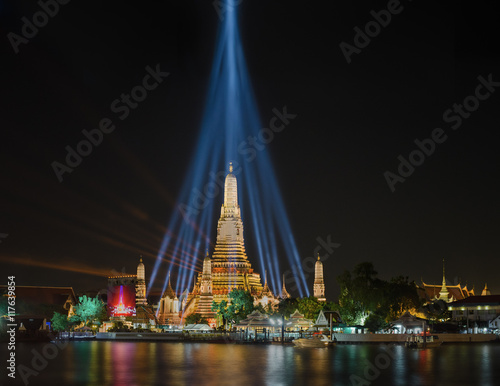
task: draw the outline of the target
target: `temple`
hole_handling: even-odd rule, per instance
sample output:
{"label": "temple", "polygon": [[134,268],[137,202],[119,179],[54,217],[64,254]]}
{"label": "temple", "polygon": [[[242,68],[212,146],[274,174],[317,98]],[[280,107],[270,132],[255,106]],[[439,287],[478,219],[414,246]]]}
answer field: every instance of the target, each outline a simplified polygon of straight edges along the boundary
{"label": "temple", "polygon": [[198,313],[207,318],[212,318],[216,316],[211,310],[212,301],[219,302],[223,300],[229,301],[229,293],[234,289],[242,289],[249,292],[256,298],[273,295],[267,286],[262,287],[260,275],[253,270],[246,254],[243,233],[243,225],[238,201],[237,180],[233,172],[233,167],[231,162],[224,186],[224,200],[221,210],[221,214],[218,222],[216,244],[211,259],[208,252],[204,260],[202,273],[198,275],[197,280],[192,291],[187,300],[185,314]]}
{"label": "temple", "polygon": [[442,283],[434,285],[428,284],[422,281],[422,287],[419,288],[419,295],[426,303],[431,302],[438,300],[441,300],[447,303],[450,303],[458,300],[462,300],[471,296],[475,296],[474,289],[468,289],[466,284],[464,287],[460,283],[456,285],[451,285],[446,283],[445,270],[445,262],[443,258],[443,268]]}
{"label": "temple", "polygon": [[315,278],[313,288],[314,298],[315,296],[318,300],[323,302],[326,301],[325,294],[325,287],[323,273],[323,265],[320,259],[319,252],[318,254],[318,258],[315,264]]}
{"label": "temple", "polygon": [[140,260],[140,261],[137,268],[137,272],[136,293],[136,304],[139,305],[147,305],[146,290],[145,271],[145,267],[143,263],[142,257],[141,255]]}
{"label": "temple", "polygon": [[[212,302],[229,301],[229,295],[232,290],[239,289],[250,292],[253,296],[255,305],[260,304],[264,307],[276,307],[281,299],[286,299],[291,297],[286,288],[284,275],[281,292],[275,295],[268,286],[266,273],[264,286],[262,286],[260,274],[255,273],[246,255],[243,232],[243,224],[238,199],[237,177],[233,174],[233,167],[231,162],[224,186],[224,199],[221,209],[220,217],[218,221],[216,242],[212,256],[207,252],[203,262],[202,272],[198,273],[191,292],[186,292],[178,298],[172,288],[169,279],[166,291],[162,295],[158,305],[157,316],[159,325],[170,324],[178,324],[188,315],[197,314],[207,319],[213,327],[216,323],[216,313],[212,311]],[[314,295],[320,301],[325,301],[325,288],[323,272],[323,265],[319,257],[315,267]]]}

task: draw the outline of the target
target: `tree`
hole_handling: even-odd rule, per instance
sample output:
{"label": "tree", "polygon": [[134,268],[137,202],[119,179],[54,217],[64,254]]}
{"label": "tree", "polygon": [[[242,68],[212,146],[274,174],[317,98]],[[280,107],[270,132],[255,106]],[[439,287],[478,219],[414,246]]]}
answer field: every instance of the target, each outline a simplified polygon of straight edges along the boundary
{"label": "tree", "polygon": [[388,323],[385,320],[384,316],[381,315],[377,312],[373,312],[367,317],[365,321],[364,326],[367,327],[370,332],[375,332],[379,331],[388,327]]}
{"label": "tree", "polygon": [[282,315],[288,318],[295,310],[299,308],[299,302],[297,298],[284,298],[286,299],[281,299],[278,305],[278,314]]}
{"label": "tree", "polygon": [[208,320],[200,314],[198,313],[193,313],[185,318],[185,324],[208,324]]}
{"label": "tree", "polygon": [[324,302],[319,302],[316,297],[312,296],[297,299],[298,301],[298,311],[303,314],[306,319],[316,320],[319,314],[320,310],[322,310],[324,306]]}
{"label": "tree", "polygon": [[398,276],[392,278],[390,282],[386,282],[385,286],[384,297],[385,303],[382,307],[387,311],[385,317],[388,322],[397,319],[407,312],[409,312],[415,316],[422,305],[422,301],[417,292],[417,287],[413,281],[410,283],[408,277]]}
{"label": "tree", "polygon": [[69,320],[84,322],[85,326],[92,322],[99,319],[103,315],[104,303],[96,297],[92,298],[85,296],[79,297],[79,304],[74,306],[74,311],[75,315]]}
{"label": "tree", "polygon": [[247,315],[254,311],[254,299],[250,292],[244,290],[236,289],[230,292],[230,304],[228,308],[228,317],[233,323],[237,323],[247,317]]}
{"label": "tree", "polygon": [[221,326],[225,326],[227,322],[227,313],[228,303],[226,300],[222,300],[222,301],[218,303],[214,301],[212,303],[211,309],[212,311],[217,313],[218,317],[223,320],[222,321]]}
{"label": "tree", "polygon": [[[417,292],[417,287],[414,282],[409,282],[408,277],[398,276],[393,278],[389,281],[379,279],[372,263],[368,262],[364,262],[355,266],[352,275],[348,270],[338,277],[338,281],[341,288],[341,294],[339,298],[339,304],[341,308],[341,314],[345,322],[349,324],[362,324],[366,321],[374,330],[382,321],[389,322],[398,318],[407,311],[413,314],[417,314],[422,304]],[[378,314],[373,316],[368,321],[368,318],[374,313]]]}
{"label": "tree", "polygon": [[229,303],[224,300],[219,303],[213,302],[212,305],[212,311],[214,311],[223,318],[223,322],[237,323],[243,319],[254,310],[254,299],[249,291],[238,289],[234,289],[229,295],[230,300]]}
{"label": "tree", "polygon": [[451,319],[451,311],[448,310],[448,306],[446,302],[442,300],[434,300],[434,301],[424,306],[423,309],[426,316],[433,322],[443,322],[447,321]]}
{"label": "tree", "polygon": [[376,278],[377,273],[374,269],[372,263],[364,262],[355,266],[352,274],[347,270],[337,278],[340,288],[339,304],[341,308],[341,313],[345,322],[349,324],[362,324],[371,311],[376,310],[381,300],[381,281]]}
{"label": "tree", "polygon": [[65,331],[69,329],[70,323],[68,319],[67,315],[59,313],[60,312],[54,312],[53,317],[52,315],[51,321],[52,329],[55,331]]}

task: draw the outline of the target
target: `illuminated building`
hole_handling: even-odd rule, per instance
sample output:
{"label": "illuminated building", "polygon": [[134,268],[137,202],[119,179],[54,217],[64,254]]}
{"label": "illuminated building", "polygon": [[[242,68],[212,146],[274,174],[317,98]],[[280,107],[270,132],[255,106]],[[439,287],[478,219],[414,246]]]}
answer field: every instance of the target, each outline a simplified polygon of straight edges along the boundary
{"label": "illuminated building", "polygon": [[235,288],[247,290],[253,295],[258,295],[263,289],[261,282],[260,275],[253,271],[246,255],[243,234],[243,225],[240,212],[240,208],[238,204],[237,180],[233,172],[232,163],[229,167],[229,172],[225,179],[224,198],[224,203],[221,208],[221,215],[218,222],[216,243],[214,251],[212,255],[212,279],[213,285],[212,290],[215,302],[229,299],[228,294]]}
{"label": "illuminated building", "polygon": [[318,258],[315,264],[315,278],[313,287],[314,297],[315,297],[320,301],[326,301],[325,294],[325,287],[323,273],[323,266],[318,253]]}
{"label": "illuminated building", "polygon": [[434,285],[428,284],[422,281],[422,287],[418,288],[418,292],[420,297],[427,303],[439,300],[445,301],[447,303],[453,302],[458,300],[462,300],[471,296],[475,296],[474,289],[468,290],[467,285],[463,286],[460,283],[455,285],[446,284],[444,258],[443,261],[443,270],[442,283],[438,285]]}
{"label": "illuminated building", "polygon": [[261,296],[263,292],[260,275],[253,270],[246,254],[243,233],[243,224],[238,203],[237,180],[233,172],[233,166],[230,162],[229,171],[225,179],[224,192],[224,202],[221,208],[221,214],[218,222],[216,244],[211,258],[207,255],[203,264],[203,273],[199,274],[185,310],[185,314],[199,313],[203,316],[211,318],[215,315],[211,310],[212,300],[219,302],[223,300],[229,301],[229,293],[234,289],[242,289],[249,292],[256,298]]}
{"label": "illuminated building", "polygon": [[258,296],[254,296],[255,300],[254,304],[256,305],[260,303],[263,307],[270,305],[274,307],[275,305],[276,307],[279,302],[279,298],[275,297],[268,285],[267,280],[267,273],[265,273],[265,283],[263,288],[261,292]]}
{"label": "illuminated building", "polygon": [[137,269],[137,275],[127,274],[122,274],[108,277],[107,306],[108,314],[111,320],[124,320],[128,317],[132,317],[132,322],[134,327],[141,327],[145,328],[149,325],[156,325],[155,315],[152,306],[147,304],[146,291],[145,268],[141,256]]}
{"label": "illuminated building", "polygon": [[452,320],[456,322],[464,328],[465,328],[467,333],[485,333],[489,330],[497,330],[500,325],[500,295],[482,295],[480,296],[471,296],[467,298],[453,302],[448,305],[448,310],[452,312]]}
{"label": "illuminated building", "polygon": [[283,284],[280,296],[281,299],[284,299],[291,298],[291,296],[287,291],[285,285],[285,277],[283,274]]}
{"label": "illuminated building", "polygon": [[140,261],[140,262],[137,268],[137,272],[136,295],[136,304],[139,305],[147,305],[146,292],[145,269],[144,265],[142,261],[142,257],[141,256]]}
{"label": "illuminated building", "polygon": [[159,303],[157,314],[157,320],[160,325],[175,324],[180,324],[181,321],[180,314],[179,300],[176,295],[170,284],[170,279],[168,279],[168,283],[166,291],[163,293]]}
{"label": "illuminated building", "polygon": [[197,311],[199,313],[206,317],[215,317],[215,313],[211,312],[212,301],[213,303],[212,282],[212,269],[211,260],[207,252],[206,256],[203,263],[203,270],[202,274],[200,287],[199,292],[199,301]]}

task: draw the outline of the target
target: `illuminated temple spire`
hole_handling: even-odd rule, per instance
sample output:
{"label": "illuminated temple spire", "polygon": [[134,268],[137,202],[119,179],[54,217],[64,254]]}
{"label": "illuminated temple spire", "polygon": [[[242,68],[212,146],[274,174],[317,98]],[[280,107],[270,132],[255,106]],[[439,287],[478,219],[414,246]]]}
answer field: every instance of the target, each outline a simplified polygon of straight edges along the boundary
{"label": "illuminated temple spire", "polygon": [[228,295],[231,290],[236,288],[249,291],[254,295],[260,294],[263,288],[261,282],[260,275],[254,272],[246,254],[244,243],[243,230],[240,208],[238,204],[238,189],[236,176],[233,173],[233,166],[231,162],[229,165],[229,172],[226,177],[224,187],[224,201],[221,207],[221,214],[218,222],[216,243],[212,257],[210,260],[212,273],[211,277],[212,283],[212,293],[214,301],[228,300]]}
{"label": "illuminated temple spire", "polygon": [[280,297],[283,299],[286,299],[291,297],[289,293],[287,291],[285,285],[285,275],[283,275],[283,284]]}
{"label": "illuminated temple spire", "polygon": [[443,274],[442,287],[439,293],[439,299],[444,301],[447,302],[448,302],[449,298],[449,292],[446,285],[445,272],[445,260],[443,257]]}
{"label": "illuminated temple spire", "polygon": [[214,312],[212,312],[211,308],[213,300],[212,289],[212,269],[211,260],[207,250],[206,256],[203,262],[203,269],[201,278],[200,293],[198,308],[197,312],[204,317],[210,318],[215,316]]}
{"label": "illuminated temple spire", "polygon": [[325,294],[325,288],[323,272],[323,265],[320,259],[319,253],[318,252],[318,257],[316,262],[315,265],[315,278],[313,287],[314,297],[315,297],[320,301],[326,301]]}
{"label": "illuminated temple spire", "polygon": [[140,261],[137,267],[137,273],[136,296],[136,305],[146,305],[147,303],[146,292],[145,271],[145,267],[143,263],[142,257],[141,255],[140,260]]}
{"label": "illuminated temple spire", "polygon": [[265,271],[265,283],[261,294],[262,298],[264,296],[270,297],[274,297],[274,296],[267,283],[267,271]]}

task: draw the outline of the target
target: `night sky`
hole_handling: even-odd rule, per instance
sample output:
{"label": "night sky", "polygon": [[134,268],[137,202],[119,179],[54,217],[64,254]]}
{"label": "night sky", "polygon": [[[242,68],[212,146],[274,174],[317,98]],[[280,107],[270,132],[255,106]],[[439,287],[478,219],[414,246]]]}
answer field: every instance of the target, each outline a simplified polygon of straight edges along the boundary
{"label": "night sky", "polygon": [[[355,27],[364,28],[373,18],[369,11],[387,10],[388,2],[326,2],[242,0],[238,8],[244,49],[263,126],[267,125],[276,107],[298,116],[268,144],[301,258],[311,257],[320,237],[340,244],[324,263],[328,299],[335,300],[338,294],[336,276],[360,262],[371,261],[383,279],[402,274],[418,282],[440,284],[442,261],[445,257],[448,282],[472,285],[480,292],[486,281],[493,293],[500,293],[499,272],[498,138],[499,85],[458,125],[454,111],[444,123],[446,111],[473,94],[480,83],[478,76],[500,83],[498,40],[499,15],[489,8],[492,2],[474,3],[460,1],[446,5],[417,1],[401,1],[400,11],[359,53],[351,54],[349,64],[339,46],[343,42],[354,45]],[[212,1],[145,1],[130,3],[107,1],[96,4],[74,0],[59,6],[58,12],[25,44],[20,42],[17,55],[7,35],[11,32],[20,35],[24,16],[30,21],[40,8],[35,1],[10,1],[0,3],[1,59],[1,128],[0,253],[1,282],[7,283],[7,275],[15,275],[17,285],[71,286],[80,291],[106,287],[106,276],[118,271],[134,272],[141,253],[144,257],[148,277],[194,151],[206,98],[219,17]],[[83,138],[82,131],[97,129],[102,118],[110,118],[116,126],[60,183],[50,164],[65,161],[67,146],[75,147]],[[398,173],[399,154],[406,159],[417,147],[413,140],[430,138],[435,128],[442,128],[446,137],[413,173],[390,190],[384,172]],[[123,121],[109,108],[113,101],[142,82],[148,66],[170,73]],[[250,262],[259,271],[250,232],[244,229]],[[288,270],[286,257],[280,256],[280,269]],[[313,277],[307,278],[311,293]]]}

